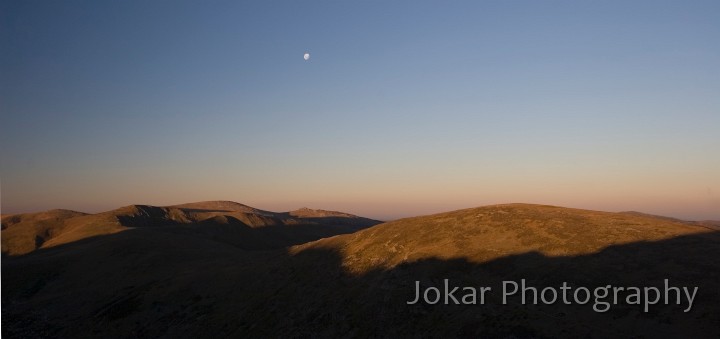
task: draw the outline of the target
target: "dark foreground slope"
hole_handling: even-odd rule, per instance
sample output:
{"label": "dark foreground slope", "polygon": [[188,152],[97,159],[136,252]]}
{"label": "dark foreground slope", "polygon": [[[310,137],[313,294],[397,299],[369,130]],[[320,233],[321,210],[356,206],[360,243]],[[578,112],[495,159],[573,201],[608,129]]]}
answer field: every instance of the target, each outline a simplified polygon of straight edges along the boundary
{"label": "dark foreground slope", "polygon": [[[221,241],[222,237],[158,227],[142,227],[38,250],[24,256],[6,257],[2,261],[3,334],[8,337],[216,337],[608,337],[720,337],[718,282],[720,278],[720,234],[706,228],[650,217],[532,205],[498,205],[384,223],[352,234],[336,236],[281,250],[252,250]],[[504,306],[498,293],[490,294],[484,305],[406,305],[414,296],[415,281],[442,288],[444,278],[462,286],[490,286],[497,292],[503,280],[526,281],[534,287],[559,286],[564,281],[574,286],[661,286],[665,278],[674,285],[700,287],[691,312],[682,312],[687,305],[655,305],[646,314],[639,305],[614,305],[605,313],[594,312],[591,305],[521,305],[518,299]]]}

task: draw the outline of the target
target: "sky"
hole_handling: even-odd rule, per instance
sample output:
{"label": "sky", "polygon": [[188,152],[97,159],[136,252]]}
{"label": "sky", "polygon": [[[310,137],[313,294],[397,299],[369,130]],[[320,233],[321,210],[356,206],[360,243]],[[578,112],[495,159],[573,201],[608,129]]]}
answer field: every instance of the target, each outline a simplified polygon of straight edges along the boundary
{"label": "sky", "polygon": [[524,202],[611,211],[634,210],[686,219],[720,219],[720,1],[88,1],[0,1],[0,200],[3,213],[31,212],[57,208],[96,212],[131,204],[167,205],[206,200],[231,200],[267,210],[282,211],[305,207],[339,210],[385,220],[499,203]]}

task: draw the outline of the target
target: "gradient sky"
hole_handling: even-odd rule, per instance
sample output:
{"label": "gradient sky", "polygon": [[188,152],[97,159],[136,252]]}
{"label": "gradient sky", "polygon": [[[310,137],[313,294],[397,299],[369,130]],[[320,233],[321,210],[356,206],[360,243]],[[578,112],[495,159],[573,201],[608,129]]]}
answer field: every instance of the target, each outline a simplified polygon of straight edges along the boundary
{"label": "gradient sky", "polygon": [[207,200],[232,200],[275,211],[307,207],[339,210],[385,219],[505,202],[527,202],[614,211],[634,210],[689,219],[720,219],[720,1],[321,1],[0,1],[0,184],[3,214],[61,208],[95,212],[135,203],[161,205]]}

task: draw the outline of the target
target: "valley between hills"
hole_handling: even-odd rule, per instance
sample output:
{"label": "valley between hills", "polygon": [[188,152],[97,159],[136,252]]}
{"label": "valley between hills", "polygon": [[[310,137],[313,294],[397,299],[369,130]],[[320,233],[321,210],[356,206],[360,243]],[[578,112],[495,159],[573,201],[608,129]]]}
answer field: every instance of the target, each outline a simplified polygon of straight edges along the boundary
{"label": "valley between hills", "polygon": [[[720,237],[717,221],[691,222],[633,212],[615,213],[530,204],[494,205],[384,222],[340,212],[304,208],[288,212],[265,211],[234,202],[212,201],[169,206],[133,205],[95,214],[61,210],[2,216],[2,335],[8,337],[116,337],[120,338],[271,337],[479,337],[502,338],[584,337],[682,337],[715,338],[720,336]],[[684,312],[685,305],[657,304],[647,313],[638,305],[619,304],[602,313],[582,304],[524,305],[517,303],[503,304],[495,293],[483,305],[407,304],[414,296],[416,281],[426,286],[441,286],[445,278],[464,286],[492,286],[499,289],[503,281],[524,279],[540,288],[567,282],[575,286],[661,286],[666,279],[679,286],[693,286],[699,288],[691,312]]]}

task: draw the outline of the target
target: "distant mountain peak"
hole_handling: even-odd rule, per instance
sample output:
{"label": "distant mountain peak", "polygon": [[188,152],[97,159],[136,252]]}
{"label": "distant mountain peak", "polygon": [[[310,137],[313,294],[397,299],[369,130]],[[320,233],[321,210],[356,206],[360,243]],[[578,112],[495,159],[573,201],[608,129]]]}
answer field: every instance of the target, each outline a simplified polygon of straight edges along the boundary
{"label": "distant mountain peak", "polygon": [[[190,203],[168,206],[158,206],[139,204],[134,204],[95,214],[89,214],[65,210],[53,210],[35,213],[7,215],[2,215],[2,252],[14,255],[29,253],[41,247],[50,247],[91,237],[119,232],[138,227],[174,227],[184,225],[190,228],[202,226],[206,233],[215,225],[228,225],[254,228],[273,227],[268,233],[275,232],[276,239],[264,240],[270,243],[281,244],[292,243],[293,236],[299,239],[310,239],[320,235],[327,236],[351,232],[381,223],[380,221],[360,217],[346,213],[305,208],[294,212],[273,212],[258,209],[232,201],[219,200]],[[253,242],[248,238],[241,241],[248,243]]]}
{"label": "distant mountain peak", "polygon": [[215,201],[205,201],[168,206],[174,208],[199,209],[207,210],[228,211],[251,212],[249,213],[266,212],[247,205],[232,201],[220,200]]}
{"label": "distant mountain peak", "polygon": [[314,209],[303,207],[302,208],[289,212],[290,215],[296,217],[312,218],[325,217],[336,217],[353,218],[357,218],[358,216],[351,214],[342,212],[325,210],[321,209]]}

